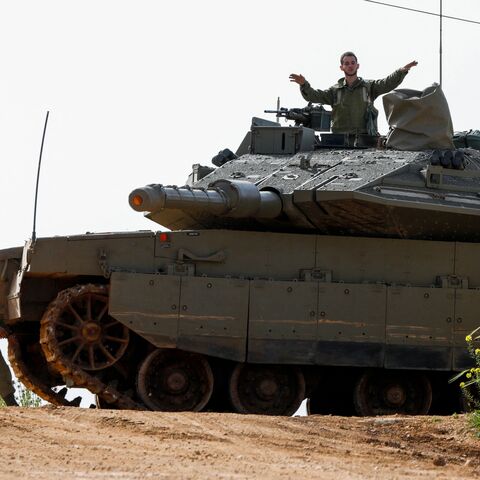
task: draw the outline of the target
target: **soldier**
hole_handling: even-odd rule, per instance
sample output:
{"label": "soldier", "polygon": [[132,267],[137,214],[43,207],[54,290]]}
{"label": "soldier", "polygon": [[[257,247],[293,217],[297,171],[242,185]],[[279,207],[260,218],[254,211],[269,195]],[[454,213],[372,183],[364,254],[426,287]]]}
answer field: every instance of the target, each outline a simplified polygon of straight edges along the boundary
{"label": "soldier", "polygon": [[[18,406],[14,396],[15,391],[12,384],[12,379],[10,370],[8,366],[3,358],[0,353],[0,395],[4,401],[7,406]],[[0,327],[0,339],[8,338],[8,334],[4,328]]]}
{"label": "soldier", "polygon": [[332,106],[332,132],[337,133],[378,135],[377,124],[376,120],[378,113],[373,104],[374,100],[380,95],[384,94],[396,88],[404,79],[411,67],[416,66],[418,62],[414,61],[397,70],[383,80],[365,80],[357,76],[359,65],[355,54],[349,51],[341,55],[340,62],[340,68],[344,73],[344,78],[339,79],[338,83],[326,90],[313,89],[301,74],[290,74],[290,81],[299,84],[301,93],[304,99],[311,102],[326,104]]}

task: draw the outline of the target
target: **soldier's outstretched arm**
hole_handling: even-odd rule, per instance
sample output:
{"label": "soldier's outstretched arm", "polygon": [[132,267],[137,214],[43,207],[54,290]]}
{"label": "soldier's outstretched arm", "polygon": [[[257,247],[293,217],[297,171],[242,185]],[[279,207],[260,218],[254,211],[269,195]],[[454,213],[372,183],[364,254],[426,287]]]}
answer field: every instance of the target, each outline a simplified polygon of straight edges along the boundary
{"label": "soldier's outstretched arm", "polygon": [[372,92],[374,99],[380,95],[387,93],[396,88],[400,85],[411,68],[417,65],[418,63],[417,61],[413,61],[400,68],[387,77],[381,80],[376,80],[372,82]]}
{"label": "soldier's outstretched arm", "polygon": [[418,63],[417,61],[412,61],[400,69],[401,70],[408,72],[411,68],[419,64]]}
{"label": "soldier's outstretched arm", "polygon": [[299,74],[295,74],[291,73],[289,77],[291,82],[297,83],[300,87],[300,91],[304,99],[310,102],[326,104],[333,105],[333,93],[329,90],[325,91],[313,89],[303,75]]}

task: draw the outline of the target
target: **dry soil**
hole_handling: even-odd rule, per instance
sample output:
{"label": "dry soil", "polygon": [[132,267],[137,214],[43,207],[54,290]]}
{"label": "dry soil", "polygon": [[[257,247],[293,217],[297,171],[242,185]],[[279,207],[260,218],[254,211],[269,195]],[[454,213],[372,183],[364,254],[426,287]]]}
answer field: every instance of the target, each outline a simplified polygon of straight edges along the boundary
{"label": "dry soil", "polygon": [[36,408],[0,408],[1,478],[16,480],[33,479],[37,480],[68,479],[125,479],[168,478],[203,479],[208,478],[243,479],[313,478],[342,480],[347,479],[467,479],[480,478],[480,440],[473,432],[465,416],[449,417],[401,417],[353,418],[317,415],[291,418],[213,413],[162,413],[47,407]]}

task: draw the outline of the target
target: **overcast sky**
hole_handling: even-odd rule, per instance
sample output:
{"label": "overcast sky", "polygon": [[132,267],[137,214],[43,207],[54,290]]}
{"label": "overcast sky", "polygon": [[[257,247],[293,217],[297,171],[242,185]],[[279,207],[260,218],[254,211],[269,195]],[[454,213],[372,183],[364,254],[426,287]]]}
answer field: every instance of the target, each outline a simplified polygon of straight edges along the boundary
{"label": "overcast sky", "polygon": [[[36,172],[41,138],[46,111],[50,111],[41,175],[36,235],[43,236],[158,228],[128,206],[129,191],[149,183],[184,184],[194,162],[209,165],[212,156],[225,147],[235,150],[249,128],[251,116],[262,116],[263,109],[275,107],[278,95],[285,107],[305,106],[297,87],[288,81],[289,73],[303,73],[315,88],[328,88],[340,78],[339,55],[349,49],[358,55],[361,76],[368,79],[382,78],[414,59],[420,64],[411,70],[401,87],[422,89],[439,80],[439,18],[371,4],[361,0],[303,0],[299,2],[280,0],[189,0],[170,2],[155,0],[0,0],[0,55],[2,69],[0,79],[0,249],[20,245],[31,235]],[[456,130],[480,129],[480,89],[473,85],[479,74],[478,52],[480,25],[444,20],[443,86]],[[444,14],[480,21],[479,0],[443,0]],[[392,0],[388,3],[437,12],[440,0]],[[387,133],[381,100],[377,100],[381,132]]]}
{"label": "overcast sky", "polygon": [[[439,18],[371,4],[362,0],[318,1],[251,0],[233,1],[216,0],[163,2],[159,0],[29,0],[4,1],[0,1],[0,52],[2,71],[0,78],[0,249],[21,244],[31,235],[36,171],[45,113],[50,111],[41,175],[37,224],[37,236],[157,228],[128,206],[128,194],[133,188],[150,183],[184,184],[193,163],[210,164],[211,157],[226,146],[235,150],[249,127],[251,117],[262,115],[263,109],[275,107],[277,95],[287,107],[305,106],[297,87],[288,81],[289,72],[303,73],[315,88],[327,88],[340,78],[339,53],[352,49],[359,58],[361,76],[370,79],[382,78],[415,58],[420,64],[407,75],[402,87],[422,89],[439,80]],[[480,26],[444,19],[444,87],[456,130],[479,128],[480,89],[468,87],[478,76],[478,50]],[[443,0],[445,14],[480,20],[479,0]],[[438,12],[439,0],[422,0],[420,8]],[[381,99],[375,103],[381,111],[380,131],[387,132]],[[398,0],[397,4],[418,8],[420,1]]]}

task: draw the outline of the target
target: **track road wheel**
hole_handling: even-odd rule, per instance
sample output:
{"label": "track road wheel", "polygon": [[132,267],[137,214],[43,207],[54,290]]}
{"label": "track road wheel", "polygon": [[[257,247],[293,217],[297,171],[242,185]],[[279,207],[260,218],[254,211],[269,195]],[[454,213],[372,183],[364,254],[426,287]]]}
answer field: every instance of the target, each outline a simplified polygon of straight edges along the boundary
{"label": "track road wheel", "polygon": [[302,372],[299,368],[287,366],[276,366],[249,364],[242,363],[237,365],[231,375],[229,388],[232,404],[237,412],[251,414],[280,415],[290,416],[296,412],[305,397],[305,380]]}
{"label": "track road wheel", "polygon": [[432,400],[432,391],[430,382],[426,376],[420,373],[412,372],[369,371],[360,376],[354,390],[354,403],[357,414],[364,416],[386,415],[395,414],[418,415],[427,414],[430,408]]}
{"label": "track road wheel", "polygon": [[41,322],[41,341],[46,356],[49,361],[54,361],[59,358],[86,371],[95,371],[107,368],[116,363],[123,355],[129,343],[129,329],[108,315],[108,286],[88,284],[70,288],[62,291],[46,310]]}
{"label": "track road wheel", "polygon": [[143,362],[140,367],[137,378],[137,391],[139,396],[148,408],[158,411],[199,411],[203,409],[210,399],[213,390],[214,380],[213,374],[207,359],[201,355],[177,350],[163,349],[157,349],[150,353]]}

